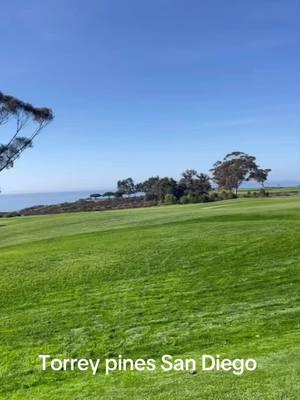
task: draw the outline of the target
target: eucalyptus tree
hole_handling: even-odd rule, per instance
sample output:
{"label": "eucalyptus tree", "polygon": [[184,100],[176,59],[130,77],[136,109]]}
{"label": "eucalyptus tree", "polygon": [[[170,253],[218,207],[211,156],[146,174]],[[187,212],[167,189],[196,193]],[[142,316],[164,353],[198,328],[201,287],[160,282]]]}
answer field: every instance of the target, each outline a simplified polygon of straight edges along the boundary
{"label": "eucalyptus tree", "polygon": [[252,171],[250,175],[249,176],[249,180],[253,180],[259,183],[262,187],[263,189],[265,186],[265,182],[267,181],[269,173],[271,172],[271,169],[267,169],[257,168],[256,170]]}
{"label": "eucalyptus tree", "polygon": [[0,144],[0,172],[6,169],[13,167],[15,162],[26,149],[32,147],[34,139],[39,135],[42,130],[47,124],[53,120],[54,116],[52,110],[46,107],[36,107],[15,97],[4,94],[0,91],[0,128],[3,128],[4,136],[6,139],[5,143]]}
{"label": "eucalyptus tree", "polygon": [[235,190],[236,194],[241,184],[245,181],[249,181],[254,174],[258,171],[259,168],[256,162],[256,158],[243,152],[236,151],[226,155],[222,161],[218,161],[214,164],[212,169],[211,169],[213,181],[217,184],[219,188],[230,190]]}

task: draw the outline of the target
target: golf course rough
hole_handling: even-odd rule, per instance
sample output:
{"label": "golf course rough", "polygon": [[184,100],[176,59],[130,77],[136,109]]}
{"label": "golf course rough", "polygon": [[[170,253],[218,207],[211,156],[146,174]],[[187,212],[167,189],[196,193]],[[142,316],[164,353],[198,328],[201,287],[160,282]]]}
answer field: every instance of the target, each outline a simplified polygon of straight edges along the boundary
{"label": "golf course rough", "polygon": [[[57,215],[36,217],[4,218],[0,220],[0,344],[1,348],[0,371],[0,399],[88,400],[107,399],[138,400],[181,399],[300,400],[300,272],[300,196],[278,198],[233,200],[209,204],[179,205],[143,209]],[[222,371],[164,371],[158,368],[152,371],[115,371],[106,375],[104,371],[94,374],[90,371],[42,371],[40,353],[61,359],[71,358],[98,359],[124,357],[134,359],[153,359],[158,362],[164,354],[183,359],[201,359],[203,353],[230,359],[256,359],[258,369],[238,375]]]}

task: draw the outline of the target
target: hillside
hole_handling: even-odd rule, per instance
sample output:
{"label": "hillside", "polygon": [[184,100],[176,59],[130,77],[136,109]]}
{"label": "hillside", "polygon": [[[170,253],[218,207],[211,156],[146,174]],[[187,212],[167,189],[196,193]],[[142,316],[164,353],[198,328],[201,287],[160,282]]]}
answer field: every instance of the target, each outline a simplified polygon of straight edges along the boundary
{"label": "hillside", "polygon": [[[0,219],[0,305],[1,348],[0,375],[0,399],[86,400],[91,399],[147,399],[272,400],[300,398],[299,365],[300,347],[299,327],[300,199],[296,196],[261,199],[244,199],[212,203],[97,212]],[[37,354],[51,354],[61,357],[101,358],[122,355],[134,358],[160,358],[162,354],[197,358],[204,353],[240,358],[256,358],[259,367],[257,371],[238,376],[222,372],[198,373],[194,375],[187,372],[117,372],[110,375],[73,372],[42,372]]]}

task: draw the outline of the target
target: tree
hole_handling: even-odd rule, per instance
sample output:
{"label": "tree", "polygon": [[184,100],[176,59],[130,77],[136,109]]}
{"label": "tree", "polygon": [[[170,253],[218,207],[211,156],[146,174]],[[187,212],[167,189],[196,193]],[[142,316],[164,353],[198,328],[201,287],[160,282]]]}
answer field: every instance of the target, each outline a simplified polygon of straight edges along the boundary
{"label": "tree", "polygon": [[189,170],[185,170],[182,174],[182,178],[179,183],[184,189],[184,194],[187,195],[198,195],[207,194],[211,189],[210,177],[207,175],[203,173],[198,174],[196,170],[192,169],[187,169]]}
{"label": "tree", "polygon": [[191,185],[193,181],[193,180],[196,176],[197,175],[197,171],[193,169],[186,169],[182,174],[182,179],[186,185],[187,186]]}
{"label": "tree", "polygon": [[166,177],[162,178],[156,177],[151,177],[147,180],[142,183],[140,183],[136,186],[138,191],[144,192],[147,200],[164,201],[165,196],[168,194],[174,195],[178,199],[178,185],[176,181],[172,178]]}
{"label": "tree", "polygon": [[97,198],[101,197],[101,194],[97,193],[92,193],[94,194],[90,194],[90,198],[91,198],[95,200]]}
{"label": "tree", "polygon": [[115,193],[113,192],[106,192],[101,196],[104,197],[108,197],[109,199],[114,196],[115,196]]}
{"label": "tree", "polygon": [[255,157],[242,152],[233,152],[228,154],[224,157],[223,161],[217,161],[211,170],[213,175],[213,180],[219,187],[227,190],[231,190],[235,189],[236,194],[242,182],[250,179],[251,174],[253,174],[258,168]]}
{"label": "tree", "polygon": [[136,186],[138,191],[146,193],[145,194],[145,196],[147,200],[158,200],[158,195],[159,197],[158,190],[158,183],[160,179],[157,175],[156,177],[151,177],[149,178],[145,181],[137,184]]}
{"label": "tree", "polygon": [[[13,167],[16,160],[26,149],[32,147],[33,141],[46,125],[53,120],[54,116],[52,110],[46,107],[38,108],[30,104],[20,100],[12,96],[6,95],[0,92],[0,126],[7,125],[8,129],[12,131],[6,144],[0,144],[0,173],[5,169]],[[24,129],[26,133],[26,136],[20,135]],[[30,123],[34,126],[30,129]]]}
{"label": "tree", "polygon": [[211,191],[212,187],[211,185],[210,178],[207,174],[201,173],[197,176],[196,184],[198,191],[199,194],[207,194]]}
{"label": "tree", "polygon": [[260,184],[264,190],[264,185],[266,180],[267,180],[269,172],[271,172],[271,169],[265,169],[257,168],[257,169],[251,172],[249,176],[248,180],[254,180]]}
{"label": "tree", "polygon": [[157,184],[157,193],[159,202],[164,200],[166,195],[169,194],[175,196],[176,196],[177,187],[177,183],[173,178],[166,177],[159,179],[159,180]]}
{"label": "tree", "polygon": [[133,179],[129,177],[129,178],[123,180],[119,180],[117,183],[117,192],[120,198],[121,197],[125,194],[128,195],[130,195],[136,192],[135,184],[134,183]]}

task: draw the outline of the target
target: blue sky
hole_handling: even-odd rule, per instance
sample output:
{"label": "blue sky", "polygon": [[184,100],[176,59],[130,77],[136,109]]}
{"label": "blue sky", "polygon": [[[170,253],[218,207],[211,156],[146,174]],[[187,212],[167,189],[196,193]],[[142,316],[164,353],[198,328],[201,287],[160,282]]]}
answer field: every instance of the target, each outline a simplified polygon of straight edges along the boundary
{"label": "blue sky", "polygon": [[99,0],[73,1],[69,0],[19,1],[13,0],[1,5],[1,85],[0,90],[39,105],[52,106],[56,116],[55,120],[37,140],[33,149],[27,151],[12,169],[1,174],[0,181],[3,193],[88,189],[107,189],[113,187],[117,179],[131,176],[137,181],[152,175],[170,175],[176,177],[187,167],[207,172],[214,162],[233,150],[239,150],[255,155],[262,166],[272,168],[271,180],[279,182],[289,180],[300,181],[300,92],[299,88],[300,54],[300,2],[293,0],[254,0],[250,1],[216,0],[205,1],[193,0]]}

